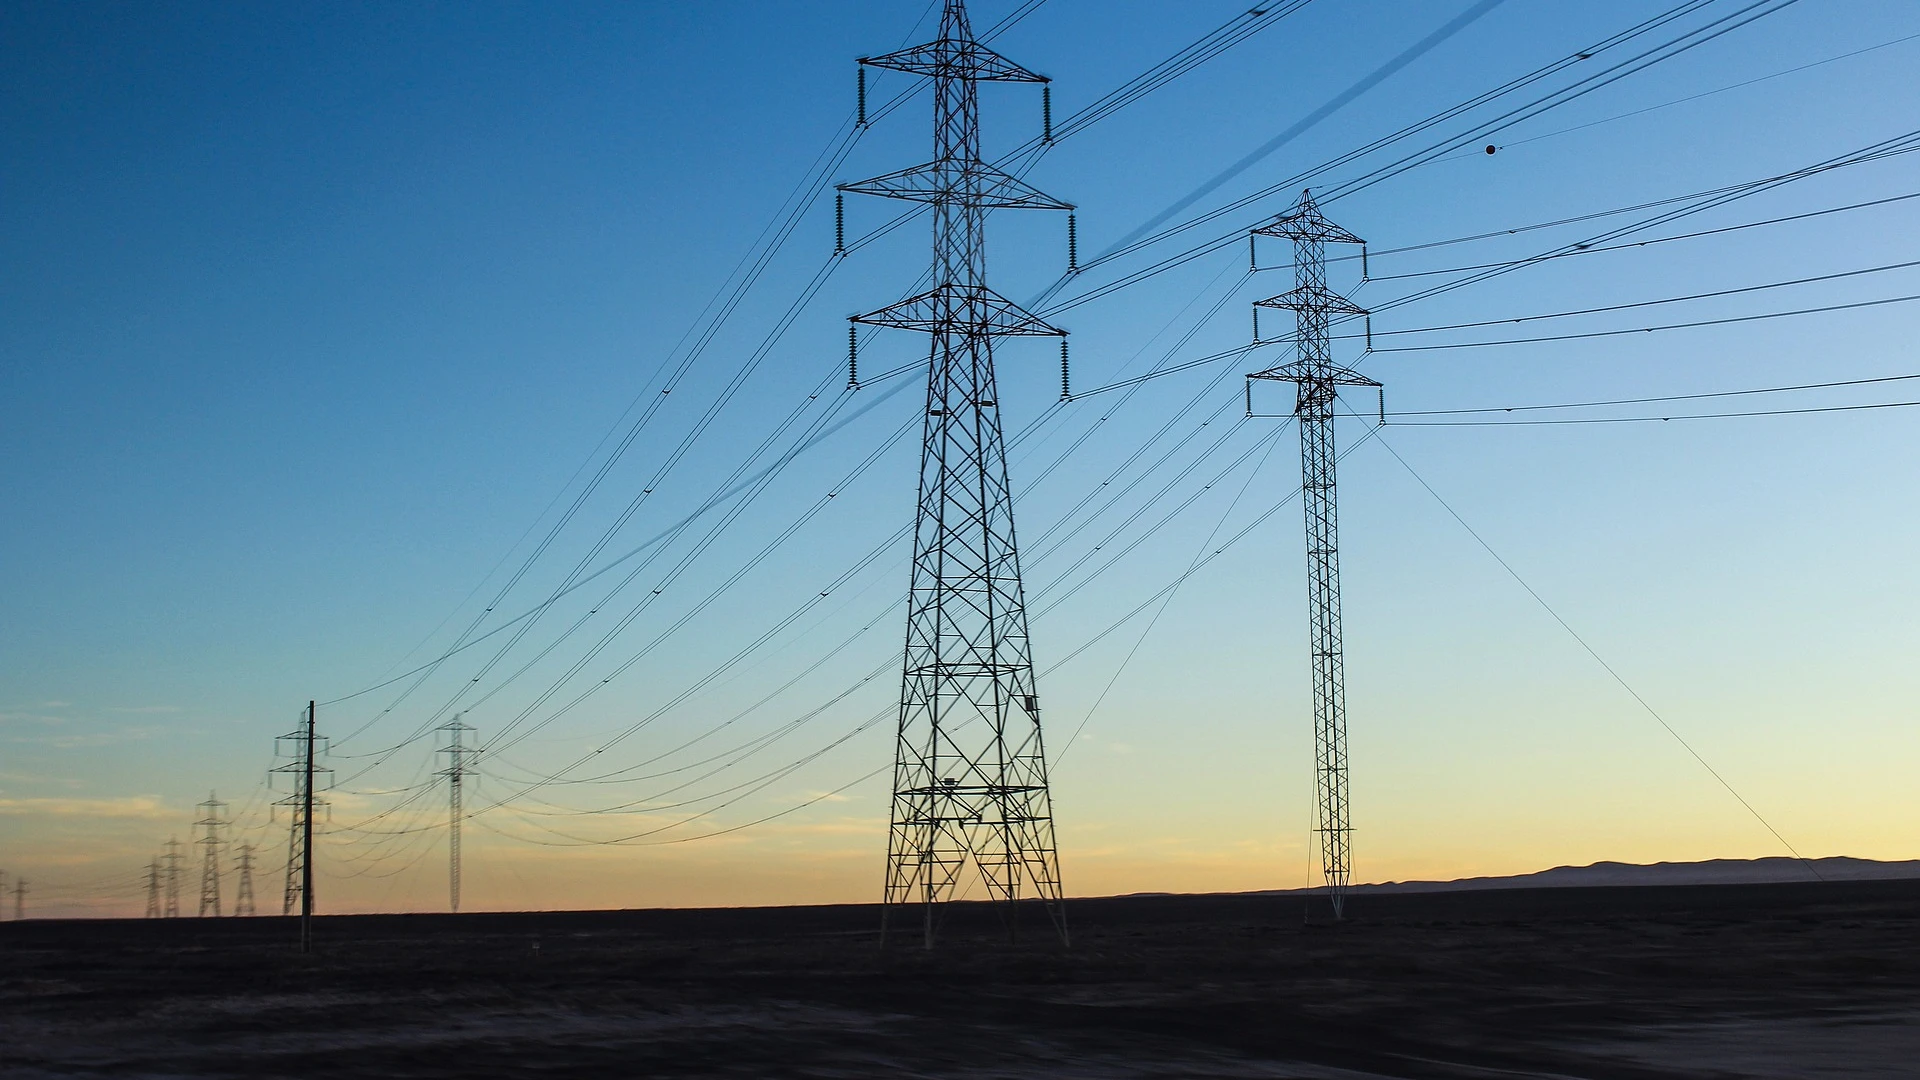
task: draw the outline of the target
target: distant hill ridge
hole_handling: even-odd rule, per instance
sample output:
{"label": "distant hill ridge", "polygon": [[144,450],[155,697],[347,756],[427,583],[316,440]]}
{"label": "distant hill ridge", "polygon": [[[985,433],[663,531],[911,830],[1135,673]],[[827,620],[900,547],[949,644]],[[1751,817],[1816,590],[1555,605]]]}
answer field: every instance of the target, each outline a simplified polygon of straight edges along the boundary
{"label": "distant hill ridge", "polygon": [[1563,866],[1525,875],[1468,878],[1448,881],[1412,881],[1354,885],[1354,892],[1433,892],[1533,888],[1785,883],[1814,880],[1814,871],[1822,880],[1847,881],[1920,878],[1920,860],[1884,861],[1837,856],[1803,861],[1787,857],[1636,864],[1606,861],[1584,866]]}

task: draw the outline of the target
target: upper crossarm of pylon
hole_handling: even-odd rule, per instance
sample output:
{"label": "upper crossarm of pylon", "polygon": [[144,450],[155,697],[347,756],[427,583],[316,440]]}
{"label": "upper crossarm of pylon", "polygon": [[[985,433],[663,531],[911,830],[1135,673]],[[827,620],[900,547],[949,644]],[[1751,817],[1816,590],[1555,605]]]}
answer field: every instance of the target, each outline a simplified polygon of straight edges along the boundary
{"label": "upper crossarm of pylon", "polygon": [[1051,80],[1011,61],[978,42],[943,39],[876,57],[862,58],[859,62],[864,65],[922,75],[955,77],[983,81],[1045,83]]}
{"label": "upper crossarm of pylon", "polygon": [[992,209],[1032,209],[1073,210],[1073,205],[1049,196],[1014,176],[983,162],[928,163],[865,180],[837,185],[839,191],[932,203],[969,203]]}

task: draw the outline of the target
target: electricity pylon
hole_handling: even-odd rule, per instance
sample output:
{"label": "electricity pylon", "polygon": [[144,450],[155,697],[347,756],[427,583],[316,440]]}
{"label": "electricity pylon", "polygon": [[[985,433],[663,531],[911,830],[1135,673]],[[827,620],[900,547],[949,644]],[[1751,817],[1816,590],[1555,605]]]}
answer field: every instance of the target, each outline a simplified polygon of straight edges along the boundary
{"label": "electricity pylon", "polygon": [[1315,753],[1316,828],[1320,841],[1322,871],[1334,918],[1341,919],[1352,870],[1342,632],[1337,535],[1334,407],[1340,385],[1379,387],[1379,383],[1332,362],[1328,324],[1332,315],[1363,317],[1368,313],[1326,286],[1325,245],[1330,243],[1364,244],[1360,238],[1325,219],[1307,191],[1286,214],[1252,233],[1293,241],[1295,288],[1255,303],[1257,307],[1292,309],[1296,314],[1296,360],[1247,376],[1251,379],[1288,381],[1297,385],[1295,412],[1300,432],[1306,540]]}
{"label": "electricity pylon", "polygon": [[161,863],[157,859],[147,865],[147,897],[145,918],[158,918],[161,914]]}
{"label": "electricity pylon", "polygon": [[25,879],[16,877],[14,885],[14,919],[17,921],[25,919],[25,899],[29,882]]}
{"label": "electricity pylon", "polygon": [[253,916],[257,914],[253,882],[253,844],[243,843],[238,847],[236,860],[238,877],[236,896],[233,914],[237,917],[244,916]]}
{"label": "electricity pylon", "polygon": [[221,916],[220,876],[220,852],[225,842],[222,831],[226,824],[219,814],[226,805],[211,792],[208,800],[198,805],[205,816],[194,824],[205,832],[197,842],[203,847],[203,872],[198,917],[206,917],[210,912],[213,917]]}
{"label": "electricity pylon", "polygon": [[311,919],[313,908],[313,827],[315,806],[324,804],[315,796],[317,776],[332,770],[317,764],[317,756],[325,751],[327,741],[317,735],[317,706],[312,701],[302,713],[299,728],[276,739],[276,759],[288,757],[287,763],[274,767],[272,774],[290,777],[292,791],[273,805],[289,807],[291,820],[282,915],[291,915],[297,901],[301,912],[301,950],[306,953],[311,947]]}
{"label": "electricity pylon", "polygon": [[179,891],[180,863],[183,857],[179,852],[180,844],[177,838],[170,838],[165,845],[166,852],[162,859],[165,864],[165,894],[164,917],[174,918],[179,916]]}
{"label": "electricity pylon", "polygon": [[859,63],[928,77],[933,81],[935,157],[929,163],[840,187],[841,191],[928,203],[933,209],[933,289],[851,320],[854,324],[911,329],[932,335],[883,911],[918,900],[924,905],[924,940],[932,946],[936,905],[952,897],[957,878],[971,858],[991,898],[1014,904],[1027,881],[1066,940],[1056,845],[993,363],[996,338],[1066,335],[998,294],[985,283],[984,224],[989,209],[1073,209],[982,161],[977,90],[979,81],[1048,82],[974,41],[963,0],[945,0],[938,40]]}
{"label": "electricity pylon", "polygon": [[447,743],[439,752],[446,755],[447,767],[437,774],[447,778],[449,786],[449,894],[451,911],[459,912],[461,889],[461,845],[462,789],[464,776],[472,770],[472,761],[480,749],[463,745],[463,733],[475,730],[457,717],[439,729],[447,734]]}

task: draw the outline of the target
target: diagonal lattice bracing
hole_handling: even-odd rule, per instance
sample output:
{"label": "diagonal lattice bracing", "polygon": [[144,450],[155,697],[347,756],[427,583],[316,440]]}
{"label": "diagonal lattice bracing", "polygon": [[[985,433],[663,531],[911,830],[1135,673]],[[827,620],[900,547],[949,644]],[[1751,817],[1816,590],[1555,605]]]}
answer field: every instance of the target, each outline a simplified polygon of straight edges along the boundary
{"label": "diagonal lattice bracing", "polygon": [[1292,309],[1296,314],[1296,361],[1249,375],[1250,379],[1289,381],[1296,385],[1295,415],[1299,423],[1308,575],[1308,600],[1315,756],[1316,834],[1319,839],[1322,872],[1334,919],[1342,918],[1352,867],[1344,677],[1344,657],[1339,575],[1334,408],[1339,385],[1379,386],[1376,382],[1332,362],[1328,322],[1333,315],[1366,316],[1366,311],[1326,287],[1326,242],[1361,244],[1363,240],[1326,219],[1305,191],[1291,211],[1253,233],[1293,241],[1296,288],[1257,303],[1257,307]]}
{"label": "diagonal lattice bracing", "polygon": [[921,904],[924,941],[931,946],[938,905],[952,898],[971,864],[991,900],[1042,900],[1064,942],[1066,933],[1038,696],[1035,685],[993,364],[995,340],[1012,336],[1066,336],[986,285],[984,222],[988,209],[1072,207],[981,161],[977,85],[980,80],[1046,82],[974,41],[962,0],[945,0],[939,40],[861,63],[921,75],[934,80],[934,154],[931,163],[840,188],[844,191],[929,203],[933,209],[933,289],[856,319],[854,323],[924,332],[932,336],[884,896],[886,911]]}

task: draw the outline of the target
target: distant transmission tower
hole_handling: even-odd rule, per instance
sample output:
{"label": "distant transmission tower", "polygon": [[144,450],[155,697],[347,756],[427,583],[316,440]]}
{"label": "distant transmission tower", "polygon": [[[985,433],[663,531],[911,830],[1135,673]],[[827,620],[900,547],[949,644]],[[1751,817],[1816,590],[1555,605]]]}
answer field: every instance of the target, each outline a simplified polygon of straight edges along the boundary
{"label": "distant transmission tower", "polygon": [[303,913],[311,912],[311,891],[313,872],[309,864],[313,856],[313,789],[315,774],[331,772],[315,762],[315,755],[324,749],[325,740],[315,734],[315,707],[309,703],[300,713],[300,727],[275,739],[275,757],[287,762],[276,766],[272,773],[288,778],[288,794],[274,803],[278,807],[287,807],[290,824],[286,833],[286,890],[280,899],[280,915],[292,915],[297,904]]}
{"label": "distant transmission tower", "polygon": [[159,918],[162,912],[161,901],[161,864],[157,859],[147,864],[147,900],[145,914],[146,918]]}
{"label": "distant transmission tower", "polygon": [[197,842],[203,847],[202,881],[198,917],[221,916],[220,877],[220,853],[225,841],[222,831],[226,824],[219,814],[227,805],[210,792],[210,798],[198,806],[204,817],[194,824],[205,832]]}
{"label": "distant transmission tower", "polygon": [[457,718],[439,728],[447,734],[447,744],[439,752],[446,755],[447,767],[438,774],[447,778],[449,783],[449,884],[450,910],[458,913],[460,906],[461,882],[461,831],[463,778],[472,768],[472,761],[479,753],[478,748],[463,746],[464,733],[475,730]]}
{"label": "distant transmission tower", "polygon": [[238,916],[252,916],[257,915],[253,882],[253,844],[240,844],[237,850],[237,860],[238,882],[233,915]]}
{"label": "distant transmission tower", "polygon": [[840,187],[841,191],[930,203],[934,221],[933,289],[852,320],[855,324],[919,330],[932,338],[884,899],[886,911],[917,900],[924,905],[924,938],[932,945],[936,905],[950,898],[967,859],[972,859],[991,899],[1017,901],[1024,880],[1044,903],[1064,942],[1066,935],[1057,853],[993,364],[994,340],[1008,336],[1055,336],[1066,335],[993,291],[986,284],[983,225],[989,209],[1073,209],[982,161],[977,92],[978,81],[1048,82],[974,41],[963,0],[945,0],[939,40],[859,63],[933,79],[935,158],[926,164]]}
{"label": "distant transmission tower", "polygon": [[29,882],[23,878],[16,877],[14,885],[14,919],[17,921],[25,919],[25,900]]}
{"label": "distant transmission tower", "polygon": [[1292,309],[1296,314],[1296,360],[1252,375],[1248,378],[1294,382],[1297,388],[1295,412],[1300,431],[1306,537],[1315,747],[1316,830],[1319,834],[1323,875],[1334,918],[1341,919],[1352,870],[1348,797],[1348,767],[1337,533],[1334,407],[1340,385],[1378,387],[1378,383],[1331,361],[1329,323],[1332,315],[1364,316],[1368,313],[1326,286],[1325,243],[1364,244],[1363,240],[1324,218],[1308,191],[1283,217],[1253,231],[1254,235],[1287,238],[1293,242],[1295,288],[1256,303],[1257,307]]}
{"label": "distant transmission tower", "polygon": [[291,915],[297,901],[301,914],[301,952],[311,950],[311,918],[313,910],[313,831],[315,806],[324,804],[316,798],[316,777],[331,770],[317,764],[317,756],[325,752],[326,740],[317,735],[317,706],[311,701],[302,713],[300,727],[276,740],[276,759],[290,759],[272,770],[272,774],[291,778],[291,792],[274,805],[289,807],[291,820],[283,898],[283,915]]}
{"label": "distant transmission tower", "polygon": [[166,845],[166,854],[161,858],[165,865],[165,899],[164,918],[174,918],[179,916],[179,891],[180,863],[183,857],[179,852],[180,844],[176,838],[170,838]]}

